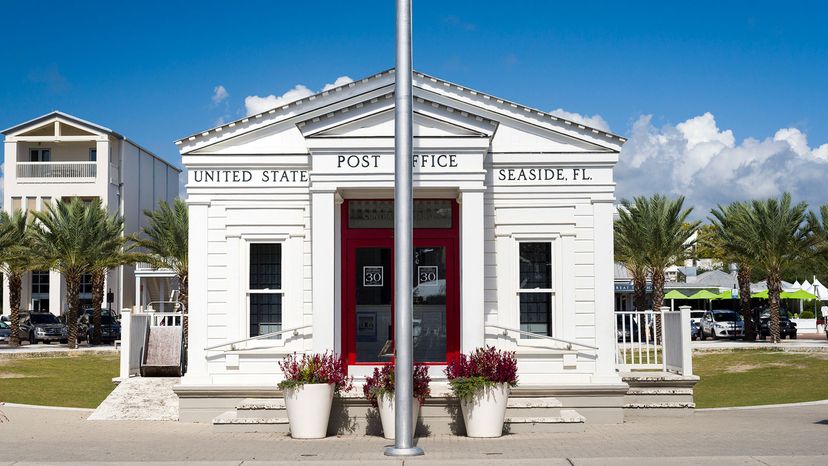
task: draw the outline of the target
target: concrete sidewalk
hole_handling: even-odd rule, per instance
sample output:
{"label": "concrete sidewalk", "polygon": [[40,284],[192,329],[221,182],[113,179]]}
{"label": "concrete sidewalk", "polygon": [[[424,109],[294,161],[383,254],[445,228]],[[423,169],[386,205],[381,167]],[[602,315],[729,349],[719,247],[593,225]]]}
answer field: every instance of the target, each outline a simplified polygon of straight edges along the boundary
{"label": "concrete sidewalk", "polygon": [[[828,404],[751,410],[698,412],[690,416],[669,418],[635,418],[622,425],[588,425],[583,433],[509,435],[496,439],[471,439],[463,437],[441,436],[418,439],[417,444],[426,450],[425,457],[409,459],[404,463],[443,464],[674,464],[828,464]],[[356,464],[374,463],[403,464],[382,456],[383,449],[390,441],[375,437],[333,437],[321,440],[294,440],[282,434],[243,434],[214,432],[211,425],[146,421],[85,421],[87,413],[0,406],[10,420],[0,424],[0,461],[44,464],[63,461],[87,464],[97,462],[203,462],[207,464],[289,464],[298,462]]]}

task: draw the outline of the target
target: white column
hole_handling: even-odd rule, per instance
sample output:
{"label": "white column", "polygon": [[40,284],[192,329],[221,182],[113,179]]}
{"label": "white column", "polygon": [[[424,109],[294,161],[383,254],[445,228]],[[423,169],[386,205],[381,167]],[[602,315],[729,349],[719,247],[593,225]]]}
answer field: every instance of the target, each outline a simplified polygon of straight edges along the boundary
{"label": "white column", "polygon": [[693,375],[692,352],[692,340],[690,332],[691,328],[690,320],[691,306],[679,306],[680,313],[681,329],[682,367],[682,375],[687,376]]}
{"label": "white column", "polygon": [[135,274],[135,284],[134,295],[135,299],[134,306],[141,306],[143,302],[141,298],[142,298],[141,293],[141,277],[137,274]]}
{"label": "white column", "polygon": [[614,276],[613,212],[613,205],[611,200],[593,201],[593,235],[595,271],[594,292],[596,346],[598,347],[595,371],[592,380],[598,383],[620,382],[620,377],[615,369],[615,360]]}
{"label": "white column", "polygon": [[188,349],[188,372],[182,380],[182,384],[196,384],[209,383],[209,375],[207,369],[206,353],[204,349],[207,345],[207,291],[208,287],[207,270],[208,240],[207,236],[208,226],[208,210],[209,204],[205,202],[189,202],[189,229],[190,233],[188,254],[189,260],[189,287],[188,330],[189,334]]}
{"label": "white column", "polygon": [[56,271],[49,271],[49,311],[50,313],[60,316],[64,308],[62,305],[65,297],[63,291],[63,283],[61,274]]}
{"label": "white column", "polygon": [[334,331],[335,249],[335,191],[316,191],[312,193],[311,214],[312,262],[312,276],[313,320],[312,334],[313,342],[312,347],[314,352],[323,352],[327,350],[334,350]]}
{"label": "white column", "polygon": [[120,364],[119,377],[123,380],[129,379],[130,374],[131,346],[130,338],[131,334],[131,326],[132,310],[127,308],[121,309],[121,331]]}
{"label": "white column", "polygon": [[467,353],[478,347],[483,346],[485,342],[484,291],[484,194],[481,190],[461,191],[460,202],[460,210],[461,310],[461,333],[460,348],[461,352]]}

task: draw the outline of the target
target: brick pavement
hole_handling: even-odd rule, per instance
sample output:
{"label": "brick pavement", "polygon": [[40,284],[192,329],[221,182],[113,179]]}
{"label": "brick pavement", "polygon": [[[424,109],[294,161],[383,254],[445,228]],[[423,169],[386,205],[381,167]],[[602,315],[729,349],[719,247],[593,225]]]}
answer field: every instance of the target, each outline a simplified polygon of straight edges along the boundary
{"label": "brick pavement", "polygon": [[[512,435],[497,439],[470,439],[461,437],[443,436],[419,439],[417,444],[425,449],[427,456],[404,461],[408,463],[455,464],[574,464],[828,464],[828,404],[754,410],[700,412],[688,417],[631,419],[623,425],[588,425],[584,433],[536,434]],[[0,463],[15,461],[41,464],[58,461],[93,462],[209,462],[213,464],[266,464],[257,462],[364,464],[377,462],[402,463],[382,457],[382,451],[389,441],[372,437],[335,437],[322,440],[300,441],[278,434],[215,433],[210,425],[145,421],[85,421],[86,412],[48,410],[2,406],[10,421],[0,424]]]}

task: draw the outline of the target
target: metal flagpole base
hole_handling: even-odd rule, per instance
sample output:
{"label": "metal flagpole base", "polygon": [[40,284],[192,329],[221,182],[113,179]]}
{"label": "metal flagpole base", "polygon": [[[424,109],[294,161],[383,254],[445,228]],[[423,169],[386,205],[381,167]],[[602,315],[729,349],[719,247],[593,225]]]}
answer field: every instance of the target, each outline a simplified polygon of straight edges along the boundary
{"label": "metal flagpole base", "polygon": [[387,447],[384,451],[385,456],[419,456],[424,455],[424,450],[418,447],[405,448]]}

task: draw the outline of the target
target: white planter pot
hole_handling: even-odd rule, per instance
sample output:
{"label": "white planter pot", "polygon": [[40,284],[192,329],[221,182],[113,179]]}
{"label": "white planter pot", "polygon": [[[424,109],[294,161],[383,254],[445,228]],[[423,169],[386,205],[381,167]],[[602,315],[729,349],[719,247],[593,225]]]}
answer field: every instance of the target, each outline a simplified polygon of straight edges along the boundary
{"label": "white planter pot", "polygon": [[468,437],[483,438],[499,437],[502,435],[509,392],[509,384],[502,383],[479,390],[471,399],[460,401],[463,416]]}
{"label": "white planter pot", "polygon": [[284,396],[290,427],[290,433],[293,438],[306,439],[326,438],[334,391],[334,384],[306,384],[293,388],[284,390]]}
{"label": "white planter pot", "polygon": [[[387,439],[395,439],[395,412],[394,395],[390,394],[378,398],[377,403],[383,429],[383,436]],[[412,421],[412,433],[415,431],[420,409],[420,403],[418,399],[414,398],[413,402]]]}

